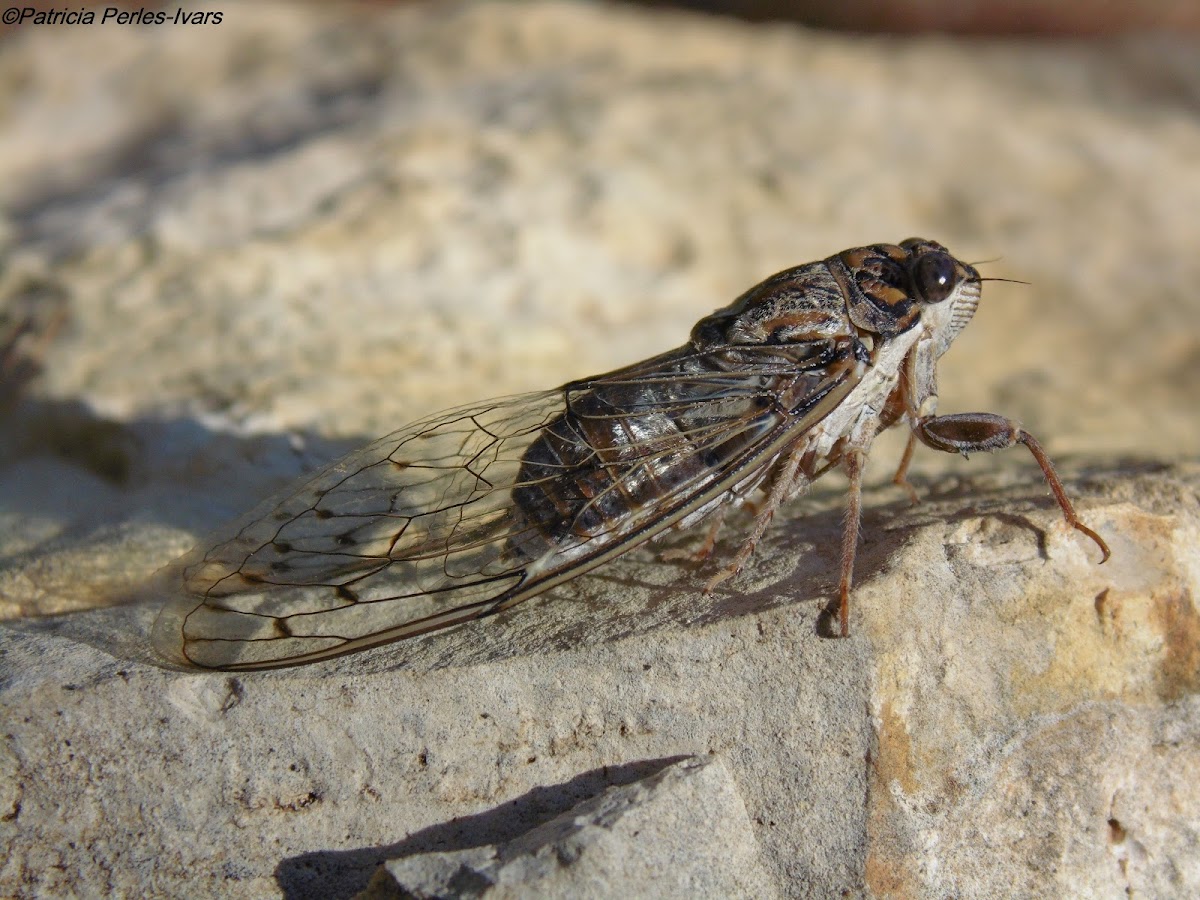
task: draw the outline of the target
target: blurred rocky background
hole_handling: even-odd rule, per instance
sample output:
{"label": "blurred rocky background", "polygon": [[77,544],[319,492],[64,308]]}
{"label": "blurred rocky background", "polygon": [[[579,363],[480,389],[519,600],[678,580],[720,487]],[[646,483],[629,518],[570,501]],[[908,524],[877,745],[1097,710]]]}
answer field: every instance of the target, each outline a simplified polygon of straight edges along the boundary
{"label": "blurred rocky background", "polygon": [[[1200,53],[1192,4],[1069,5],[1000,21],[998,7],[907,4],[842,22],[809,11],[800,21],[846,27],[842,33],[787,22],[771,4],[735,4],[713,14],[654,6],[551,3],[126,5],[125,10],[222,11],[218,25],[10,25],[0,40],[0,597],[4,743],[0,747],[0,893],[349,896],[387,859],[489,846],[534,855],[518,838],[611,786],[657,778],[683,756],[719,757],[721,801],[746,810],[729,845],[742,885],[770,884],[781,895],[943,896],[1003,892],[1181,895],[1197,891],[1200,641],[1195,391],[1200,385]],[[594,374],[682,343],[692,323],[770,272],[857,244],[930,236],[992,275],[1030,284],[988,283],[976,318],[941,364],[941,409],[1011,414],[1040,437],[1115,558],[1098,568],[1093,547],[1063,531],[1034,464],[1022,451],[968,461],[919,451],[913,477],[926,501],[914,509],[887,483],[904,437],[889,435],[873,453],[852,641],[827,641],[815,627],[835,581],[842,483],[832,475],[773,528],[749,570],[722,595],[701,596],[707,575],[644,550],[491,624],[295,673],[238,679],[161,671],[143,647],[152,608],[41,616],[105,605],[257,498],[338,454],[434,409]],[[694,813],[693,793],[646,788],[664,821]],[[683,877],[695,865],[664,846],[647,870]],[[736,522],[718,552],[737,549]]]}

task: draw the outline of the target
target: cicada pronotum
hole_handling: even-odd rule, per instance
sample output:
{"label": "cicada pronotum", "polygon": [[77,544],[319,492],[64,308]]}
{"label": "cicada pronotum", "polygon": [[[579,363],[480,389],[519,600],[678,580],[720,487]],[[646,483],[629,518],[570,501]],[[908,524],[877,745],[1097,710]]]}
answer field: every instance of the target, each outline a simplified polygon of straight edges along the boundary
{"label": "cicada pronotum", "polygon": [[945,452],[990,451],[1024,443],[1040,465],[1068,523],[1092,539],[1108,559],[1106,542],[1080,521],[1040,444],[1011,420],[985,413],[936,416],[936,363],[976,310],[982,282],[978,273],[931,240],[912,239],[854,249],[773,275],[695,325],[685,346],[627,367],[550,390],[464,406],[411,424],[347,456],[269,499],[173,565],[169,576],[177,593],[158,617],[153,637],[158,650],[176,663],[214,669],[255,669],[299,664],[373,647],[499,612],[605,562],[672,527],[714,521],[757,490],[765,493],[744,546],[708,587],[742,568],[778,507],[838,465],[850,477],[849,506],[842,546],[839,622],[844,637],[859,523],[863,464],[876,433],[904,421],[911,436],[895,481],[902,484],[915,441]]}

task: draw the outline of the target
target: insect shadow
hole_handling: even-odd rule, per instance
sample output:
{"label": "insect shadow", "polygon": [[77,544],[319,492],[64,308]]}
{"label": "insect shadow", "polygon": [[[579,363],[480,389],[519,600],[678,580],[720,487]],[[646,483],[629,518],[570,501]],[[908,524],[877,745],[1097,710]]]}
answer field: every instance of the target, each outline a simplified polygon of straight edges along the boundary
{"label": "insect shadow", "polygon": [[[798,501],[776,520],[743,573],[705,594],[704,586],[723,559],[736,552],[744,523],[733,517],[709,561],[670,559],[671,551],[687,552],[703,538],[692,531],[677,532],[486,621],[477,621],[349,657],[337,658],[305,667],[306,677],[363,676],[401,670],[419,673],[499,662],[509,658],[602,645],[664,629],[700,628],[790,605],[810,622],[815,637],[837,637],[837,586],[843,518],[842,495],[836,488]],[[915,506],[886,486],[867,488],[856,580],[864,584],[882,571],[914,533],[937,522],[949,527],[981,517],[1000,524],[1009,533],[1023,531],[1032,536],[1038,556],[1047,557],[1046,533],[1025,515],[1052,502],[1038,481],[1022,482],[1016,491],[960,479],[948,488],[917,482],[925,501]],[[50,634],[92,645],[122,661],[162,666],[145,639],[158,606],[153,604],[7,623],[10,629]],[[241,676],[257,678],[288,677],[289,669]]]}
{"label": "insect shadow", "polygon": [[[307,666],[308,675],[363,675],[398,670],[418,672],[496,662],[507,658],[604,644],[665,628],[700,627],[793,604],[819,637],[836,637],[836,587],[844,510],[844,488],[822,484],[781,511],[743,572],[708,594],[703,590],[708,580],[737,550],[752,516],[746,510],[730,516],[712,556],[702,563],[672,558],[695,549],[703,539],[703,528],[672,532],[600,568],[486,621],[478,621],[360,654]],[[1051,502],[1039,478],[1022,479],[1016,497],[1011,488],[1002,493],[993,476],[957,474],[916,481],[923,502],[913,507],[892,486],[867,486],[856,580],[860,584],[877,574],[914,531],[938,521],[950,524],[981,516],[1034,534],[1039,555],[1046,556],[1045,534],[1022,515]],[[144,607],[112,609],[6,623],[6,629],[54,635],[91,645],[123,662],[163,665],[145,639],[162,598]],[[184,445],[204,442],[194,434],[184,439],[175,433],[194,424],[155,422],[135,430],[135,438],[164,442],[163,433]]]}
{"label": "insect shadow", "polygon": [[[669,558],[671,550],[685,556],[703,541],[704,527],[673,532],[602,567],[494,617],[356,655],[305,667],[311,675],[346,673],[358,675],[397,670],[423,671],[493,662],[514,656],[606,643],[668,627],[700,626],[822,596],[835,579],[844,495],[836,487],[822,488],[783,512],[741,575],[704,594],[706,581],[737,551],[752,516],[745,512],[731,516],[712,556],[704,563]],[[147,457],[168,473],[187,466],[192,453],[223,461],[211,467],[235,485],[227,489],[207,483],[196,489],[234,510],[253,491],[255,459],[289,460],[279,480],[297,477],[288,435],[250,440],[216,433],[189,419],[137,421],[118,427],[74,403],[64,406],[33,403],[22,409],[23,434],[48,436],[38,442],[50,455],[98,475],[113,487],[112,525],[105,524],[100,510],[82,528],[95,528],[100,547],[108,531],[119,532],[130,508],[169,528],[186,527],[199,533],[219,523],[220,515],[198,522],[194,513],[179,508],[177,493],[153,493],[163,474],[150,468]],[[43,617],[34,616],[5,623],[6,630],[28,634],[35,644],[45,634],[85,644],[116,658],[118,664],[164,665],[147,641],[150,628],[165,596],[147,596],[140,605],[126,605],[120,593],[89,610]],[[336,456],[345,447],[313,436],[302,441],[311,456]],[[64,540],[80,541],[79,526],[72,526]],[[75,448],[86,448],[90,455],[78,458]],[[31,554],[53,550],[39,545]],[[126,497],[129,485],[140,491]],[[861,569],[869,575],[870,560]]]}
{"label": "insect shadow", "polygon": [[395,843],[351,850],[310,852],[282,860],[274,871],[276,880],[286,900],[315,897],[332,898],[349,898],[364,890],[375,871],[387,861],[424,853],[452,851],[505,843],[545,823],[611,787],[629,784],[645,779],[686,758],[681,755],[590,770],[560,784],[540,786],[495,808],[424,828]]}
{"label": "insect shadow", "polygon": [[[166,596],[147,596],[143,609],[128,603],[144,581],[188,547],[177,539],[186,532],[200,536],[244,509],[247,497],[264,496],[362,443],[362,438],[332,439],[310,432],[243,435],[213,428],[191,417],[149,417],[123,421],[107,418],[78,401],[24,397],[0,411],[0,508],[12,521],[54,524],[0,543],[0,583],[24,589],[3,598],[19,610],[19,617],[0,623],[3,631],[30,635],[33,641],[47,634],[86,644],[117,658],[119,663],[136,662],[162,667],[162,660],[148,645],[149,630]],[[50,596],[61,610],[48,615],[39,605]]]}
{"label": "insect shadow", "polygon": [[[844,518],[844,492],[834,483],[798,500],[779,515],[743,572],[706,593],[708,579],[738,548],[751,514],[731,516],[711,558],[702,562],[683,558],[703,540],[703,529],[673,532],[595,571],[492,617],[358,654],[305,666],[306,676],[363,676],[401,670],[417,673],[496,663],[506,659],[601,646],[667,628],[678,630],[705,627],[791,605],[817,638],[836,638],[840,549]],[[1033,538],[1038,556],[1047,557],[1046,534],[1025,515],[1053,503],[1040,480],[1032,476],[1008,487],[986,476],[917,481],[918,491],[926,499],[914,506],[889,485],[867,487],[856,578],[862,584],[879,574],[914,533],[936,523],[948,528],[981,517],[1001,525],[1007,533],[1024,531]],[[268,672],[248,677],[271,677]]]}
{"label": "insect shadow", "polygon": [[[838,586],[845,515],[845,489],[836,482],[821,486],[780,512],[743,571],[708,594],[704,589],[710,578],[738,549],[753,516],[747,511],[731,515],[711,557],[703,562],[676,559],[703,541],[703,528],[671,533],[597,570],[505,612],[486,624],[475,622],[441,634],[426,635],[423,649],[409,655],[412,641],[374,652],[374,663],[381,668],[439,668],[499,661],[509,657],[601,645],[664,629],[700,628],[788,606],[801,618],[801,628],[821,639],[840,639]],[[998,471],[913,478],[920,501],[914,505],[899,489],[885,482],[865,486],[855,583],[863,585],[887,570],[898,553],[919,532],[934,526],[948,535],[962,523],[983,521],[983,543],[1028,542],[1039,558],[1049,559],[1048,532],[1033,519],[1056,509],[1053,498],[1038,474],[1011,466]],[[1074,481],[1086,485],[1091,477],[1086,469],[1076,469]],[[953,556],[955,545],[947,543],[945,553]]]}
{"label": "insect shadow", "polygon": [[779,606],[810,603],[813,616],[828,595],[836,593],[842,513],[842,496],[833,492],[814,512],[795,519],[783,516],[759,545],[756,555],[737,578],[725,581],[709,594],[704,585],[738,549],[746,524],[733,516],[711,557],[703,562],[672,557],[692,552],[704,538],[703,528],[671,533],[602,567],[496,615],[354,656],[352,664],[343,659],[307,666],[315,675],[321,667],[359,673],[404,670],[420,672],[493,663],[517,656],[528,656],[608,644],[665,628],[686,629],[757,614]]}

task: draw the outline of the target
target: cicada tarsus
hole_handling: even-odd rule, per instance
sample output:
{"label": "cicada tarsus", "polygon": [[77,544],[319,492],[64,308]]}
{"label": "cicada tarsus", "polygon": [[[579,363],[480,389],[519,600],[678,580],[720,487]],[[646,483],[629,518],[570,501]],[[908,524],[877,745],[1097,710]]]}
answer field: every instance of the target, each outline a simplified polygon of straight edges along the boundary
{"label": "cicada tarsus", "polygon": [[980,274],[933,241],[912,239],[851,249],[774,275],[696,324],[684,346],[600,376],[574,381],[559,388],[458,407],[397,430],[277,494],[181,559],[168,571],[174,593],[153,628],[156,648],[175,663],[211,669],[246,670],[301,664],[385,644],[499,612],[610,560],[670,528],[714,522],[700,555],[710,550],[725,511],[761,491],[752,528],[740,550],[709,582],[709,589],[744,566],[777,509],[828,470],[839,466],[849,478],[849,500],[841,551],[839,625],[844,637],[860,517],[863,464],[878,432],[904,422],[911,433],[895,482],[902,485],[915,442],[946,452],[992,451],[1023,443],[1037,459],[1068,524],[1090,537],[1108,559],[1104,539],[1081,522],[1038,441],[1011,420],[987,412],[936,416],[936,365],[977,308]]}

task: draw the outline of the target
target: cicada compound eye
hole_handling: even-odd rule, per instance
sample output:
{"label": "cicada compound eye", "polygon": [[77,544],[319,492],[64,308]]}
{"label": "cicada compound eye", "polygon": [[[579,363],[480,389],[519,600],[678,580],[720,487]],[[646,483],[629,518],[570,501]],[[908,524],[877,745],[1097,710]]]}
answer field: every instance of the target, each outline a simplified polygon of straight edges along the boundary
{"label": "cicada compound eye", "polygon": [[952,293],[958,282],[957,267],[953,259],[947,253],[935,251],[923,254],[915,261],[913,269],[913,284],[921,301],[929,304],[942,302]]}

